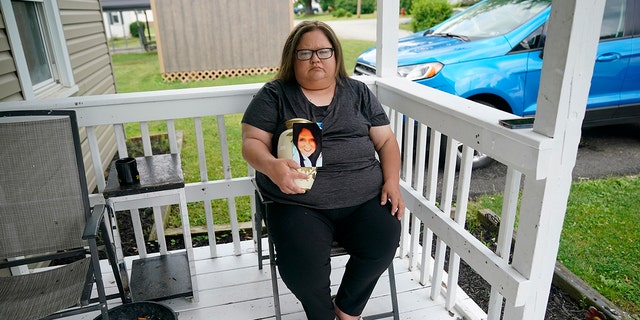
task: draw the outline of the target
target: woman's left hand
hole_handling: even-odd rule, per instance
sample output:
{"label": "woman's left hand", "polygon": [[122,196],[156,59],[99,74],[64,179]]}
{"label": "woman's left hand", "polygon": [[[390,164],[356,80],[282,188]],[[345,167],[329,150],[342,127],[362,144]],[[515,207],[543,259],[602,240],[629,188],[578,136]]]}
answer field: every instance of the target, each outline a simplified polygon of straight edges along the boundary
{"label": "woman's left hand", "polygon": [[405,210],[405,204],[401,194],[399,185],[394,183],[385,183],[382,188],[381,201],[381,205],[385,205],[390,201],[391,214],[396,216],[400,220],[404,214]]}

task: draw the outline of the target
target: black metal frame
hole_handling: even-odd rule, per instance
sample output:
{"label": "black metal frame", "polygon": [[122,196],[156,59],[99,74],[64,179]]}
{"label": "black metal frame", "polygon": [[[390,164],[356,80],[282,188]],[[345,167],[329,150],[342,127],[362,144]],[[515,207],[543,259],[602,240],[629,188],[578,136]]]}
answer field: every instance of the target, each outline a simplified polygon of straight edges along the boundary
{"label": "black metal frame", "polygon": [[[105,222],[106,209],[104,205],[97,205],[92,208],[89,201],[88,191],[76,115],[73,110],[19,110],[13,111],[0,112],[0,118],[23,116],[53,116],[67,117],[70,123],[80,186],[86,222],[82,238],[88,242],[91,262],[87,273],[80,306],[60,311],[43,318],[46,319],[54,319],[79,314],[96,310],[100,310],[104,319],[108,319],[108,311],[107,300],[119,298],[123,304],[130,302],[124,290],[122,279],[118,277],[119,273],[116,260],[115,249],[110,241],[109,230]],[[115,277],[118,289],[118,293],[106,295],[100,267],[99,254],[99,248],[96,241],[100,232],[105,240],[104,249]],[[0,262],[0,269],[33,263],[82,255],[86,254],[86,248],[77,248],[77,249],[59,253],[55,253],[4,262]],[[90,298],[94,282],[98,291],[99,298]]]}

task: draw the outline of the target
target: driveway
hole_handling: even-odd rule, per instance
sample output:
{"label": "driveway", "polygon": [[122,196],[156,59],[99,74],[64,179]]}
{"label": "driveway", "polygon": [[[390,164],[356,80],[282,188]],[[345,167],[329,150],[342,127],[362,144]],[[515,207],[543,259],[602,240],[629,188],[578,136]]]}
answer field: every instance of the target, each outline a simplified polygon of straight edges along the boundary
{"label": "driveway", "polygon": [[[593,179],[611,176],[627,176],[640,174],[640,123],[608,126],[583,129],[575,166],[572,173],[574,181],[586,179]],[[489,193],[502,192],[506,178],[506,166],[495,162],[485,168],[473,170],[470,189],[470,195],[473,197]]]}

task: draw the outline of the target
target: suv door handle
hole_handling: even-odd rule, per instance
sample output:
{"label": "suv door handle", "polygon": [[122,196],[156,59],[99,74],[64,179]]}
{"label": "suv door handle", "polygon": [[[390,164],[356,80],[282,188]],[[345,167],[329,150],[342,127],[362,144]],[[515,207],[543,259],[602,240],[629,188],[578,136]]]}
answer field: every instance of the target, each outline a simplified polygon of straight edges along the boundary
{"label": "suv door handle", "polygon": [[620,58],[622,56],[618,53],[606,53],[597,57],[597,62],[607,62],[616,60]]}

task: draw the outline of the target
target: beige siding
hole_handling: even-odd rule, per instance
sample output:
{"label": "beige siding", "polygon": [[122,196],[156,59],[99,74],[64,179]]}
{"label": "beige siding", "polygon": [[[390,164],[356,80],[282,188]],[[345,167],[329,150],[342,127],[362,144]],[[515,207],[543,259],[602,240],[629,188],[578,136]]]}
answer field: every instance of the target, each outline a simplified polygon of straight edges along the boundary
{"label": "beige siding", "polygon": [[[115,93],[116,89],[114,76],[105,33],[100,5],[98,0],[58,0],[61,21],[75,81],[79,88],[77,95],[98,95]],[[110,150],[101,154],[103,164],[108,164],[115,153],[115,138],[112,127],[104,126],[96,129],[97,137],[101,150]],[[85,169],[87,173],[87,181],[91,192],[96,185],[93,165],[89,154],[86,150],[84,154]],[[83,150],[89,149],[86,139],[86,134],[82,131]]]}
{"label": "beige siding", "polygon": [[[77,73],[77,69],[86,68],[87,64],[96,63],[95,60],[101,60],[102,65],[110,63],[110,57],[104,54],[104,50],[107,50],[107,45],[103,43],[88,49],[80,51],[71,56],[72,65],[72,69]],[[74,75],[75,76],[83,78],[87,76],[81,75]]]}
{"label": "beige siding", "polygon": [[[110,94],[116,92],[115,81],[105,33],[100,5],[98,0],[58,0],[59,13],[64,35],[71,64],[74,80],[79,89],[75,96]],[[0,18],[0,102],[23,100],[20,85],[13,55],[8,40],[4,21]],[[109,163],[116,152],[115,137],[111,126],[103,126],[96,129],[98,139],[102,153],[102,161],[105,165]],[[96,187],[96,180],[84,129],[81,133],[87,177],[90,191]]]}
{"label": "beige siding", "polygon": [[0,70],[4,71],[5,72],[12,72],[16,70],[15,67],[14,60],[13,62],[13,57],[11,56],[9,51],[0,51]]}
{"label": "beige siding", "polygon": [[[14,72],[8,72],[8,73],[0,75],[0,93],[2,97],[2,101],[8,101],[23,100],[22,98],[20,85],[18,81],[17,74]],[[16,99],[17,96],[20,99]]]}
{"label": "beige siding", "polygon": [[152,0],[157,39],[162,72],[184,72],[222,70],[230,69],[237,70],[251,68],[273,68],[278,67],[283,44],[292,26],[291,0],[275,0],[266,2],[262,0]]}
{"label": "beige siding", "polygon": [[4,25],[0,34],[0,50],[2,51],[6,51],[10,50],[10,47],[8,39]]}
{"label": "beige siding", "polygon": [[[104,27],[103,26],[101,10],[98,0],[58,0],[61,20],[73,71],[75,81],[79,88],[77,95],[102,94],[115,93],[116,90]],[[102,92],[95,90],[94,85],[98,82],[95,78],[99,71],[99,75],[111,80],[111,85],[104,87]],[[110,72],[104,72],[105,68]]]}
{"label": "beige siding", "polygon": [[68,39],[74,39],[79,38],[87,34],[95,34],[100,33],[104,31],[103,25],[94,23],[83,23],[75,24],[67,26],[64,30],[65,38]]}
{"label": "beige siding", "polygon": [[106,77],[112,70],[108,67],[104,67],[98,70],[93,70],[93,74],[86,78],[85,81],[88,87],[88,89],[85,95],[94,95],[99,94],[106,89],[111,86],[110,80]]}
{"label": "beige siding", "polygon": [[0,12],[0,102],[5,101],[10,101],[23,100],[21,89],[15,65],[7,35],[4,19],[1,10]]}
{"label": "beige siding", "polygon": [[[102,79],[95,79],[98,78],[104,78],[105,74],[107,75],[111,71],[109,68],[105,68],[105,62],[108,63],[110,57],[102,55],[100,56],[88,61],[77,68],[73,68],[73,76],[80,79],[84,79],[85,82],[88,82],[87,87],[94,87],[90,84],[89,79],[93,78],[93,85],[97,82],[101,82]],[[97,70],[102,74],[97,74]],[[100,70],[96,69],[101,68]]]}

